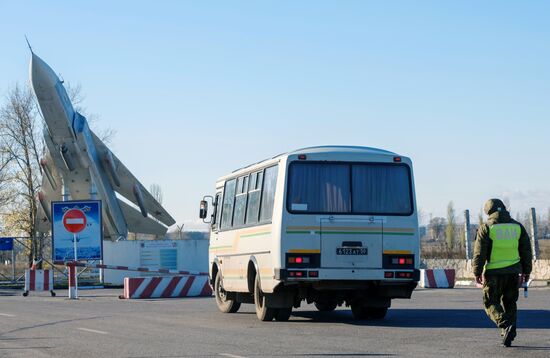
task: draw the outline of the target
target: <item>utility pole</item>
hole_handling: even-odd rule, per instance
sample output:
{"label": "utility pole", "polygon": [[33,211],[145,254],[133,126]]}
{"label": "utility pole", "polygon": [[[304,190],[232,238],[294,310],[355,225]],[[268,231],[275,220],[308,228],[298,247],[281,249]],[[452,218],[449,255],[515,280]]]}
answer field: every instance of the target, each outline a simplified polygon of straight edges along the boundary
{"label": "utility pole", "polygon": [[469,210],[465,210],[464,213],[465,223],[464,221],[465,241],[465,250],[466,260],[468,261],[472,259],[472,250],[470,231],[470,214]]}
{"label": "utility pole", "polygon": [[539,255],[539,249],[537,233],[538,233],[537,228],[536,213],[535,208],[531,208],[531,244],[533,256],[533,260],[536,261]]}

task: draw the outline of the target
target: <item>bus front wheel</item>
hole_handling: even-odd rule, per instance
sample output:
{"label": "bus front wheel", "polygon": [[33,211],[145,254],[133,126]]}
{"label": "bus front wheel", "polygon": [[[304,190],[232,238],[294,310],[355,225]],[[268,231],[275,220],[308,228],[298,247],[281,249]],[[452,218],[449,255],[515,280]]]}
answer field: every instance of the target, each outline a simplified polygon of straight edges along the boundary
{"label": "bus front wheel", "polygon": [[221,275],[220,271],[216,276],[215,280],[214,289],[216,302],[218,307],[221,312],[226,313],[234,313],[238,311],[240,307],[241,303],[233,299],[229,299],[227,293],[223,288]]}
{"label": "bus front wheel", "polygon": [[264,321],[270,321],[274,318],[275,310],[266,306],[266,299],[261,289],[259,273],[256,273],[254,288],[254,296],[255,308],[256,314],[259,320]]}

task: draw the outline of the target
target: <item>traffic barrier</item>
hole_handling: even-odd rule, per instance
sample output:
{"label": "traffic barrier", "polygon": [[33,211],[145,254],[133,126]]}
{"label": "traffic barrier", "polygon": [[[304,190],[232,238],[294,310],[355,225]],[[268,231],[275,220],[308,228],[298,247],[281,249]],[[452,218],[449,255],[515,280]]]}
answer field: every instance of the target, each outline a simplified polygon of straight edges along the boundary
{"label": "traffic barrier", "polygon": [[455,269],[421,269],[420,279],[419,286],[425,288],[454,288],[455,284]]}
{"label": "traffic barrier", "polygon": [[55,296],[55,292],[53,290],[53,273],[49,270],[27,269],[25,271],[25,285],[23,295],[26,297],[30,291],[50,291],[51,296]]}
{"label": "traffic barrier", "polygon": [[124,294],[119,298],[130,299],[165,298],[188,297],[203,297],[212,295],[212,290],[208,280],[208,276],[204,275],[190,275],[186,276],[150,277],[132,278],[126,277],[124,280]]}
{"label": "traffic barrier", "polygon": [[[112,265],[98,264],[90,264],[79,262],[69,262],[73,265],[79,267],[116,270],[133,271],[156,273],[170,274],[179,275],[208,275],[208,272],[203,272],[183,271],[173,270],[161,268],[157,269],[152,269],[145,267],[133,267]],[[68,265],[68,263],[63,261],[54,261],[54,264],[59,265]]]}
{"label": "traffic barrier", "polygon": [[66,265],[69,270],[69,298],[77,298],[76,267],[94,268],[114,270],[133,271],[152,273],[159,273],[176,275],[180,276],[156,277],[130,278],[125,278],[124,283],[124,294],[119,296],[119,298],[149,298],[172,297],[187,297],[208,296],[212,296],[212,291],[208,281],[208,272],[196,272],[172,270],[163,268],[156,269],[152,269],[145,267],[134,267],[76,262],[53,261],[57,265]]}

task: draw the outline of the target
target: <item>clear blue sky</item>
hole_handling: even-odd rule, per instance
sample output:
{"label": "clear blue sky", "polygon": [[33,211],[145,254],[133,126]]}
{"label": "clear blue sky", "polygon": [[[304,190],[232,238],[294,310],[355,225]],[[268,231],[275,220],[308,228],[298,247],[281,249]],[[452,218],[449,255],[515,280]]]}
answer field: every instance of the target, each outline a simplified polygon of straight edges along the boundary
{"label": "clear blue sky", "polygon": [[474,1],[380,1],[144,2],[62,2],[27,1],[0,3],[1,54],[0,59],[0,90],[3,94],[14,84],[28,81],[29,52],[23,39],[26,33],[36,52],[69,82],[82,84],[87,110],[100,116],[99,127],[113,127],[117,132],[114,151],[146,186],[158,182],[164,191],[164,206],[191,229],[197,221],[198,203],[203,194],[212,194],[216,178],[236,168],[295,148],[325,144],[344,144],[380,147],[412,157],[415,167],[418,206],[426,212],[444,216],[447,203],[453,199],[458,211],[469,208],[476,214],[487,197],[508,197],[515,211],[534,206],[543,213],[550,205],[550,140],[550,2]]}

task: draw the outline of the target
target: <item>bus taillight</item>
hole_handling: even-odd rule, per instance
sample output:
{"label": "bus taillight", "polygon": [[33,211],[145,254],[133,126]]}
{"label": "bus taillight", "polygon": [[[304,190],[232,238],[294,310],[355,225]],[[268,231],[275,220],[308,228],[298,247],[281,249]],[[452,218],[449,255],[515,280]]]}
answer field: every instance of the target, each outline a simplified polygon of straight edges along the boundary
{"label": "bus taillight", "polygon": [[286,261],[287,267],[292,268],[315,268],[319,267],[320,259],[320,254],[305,254],[297,253],[299,254],[291,253],[286,253]]}

